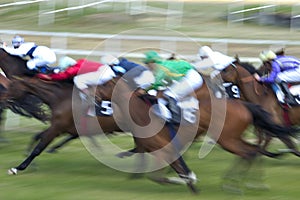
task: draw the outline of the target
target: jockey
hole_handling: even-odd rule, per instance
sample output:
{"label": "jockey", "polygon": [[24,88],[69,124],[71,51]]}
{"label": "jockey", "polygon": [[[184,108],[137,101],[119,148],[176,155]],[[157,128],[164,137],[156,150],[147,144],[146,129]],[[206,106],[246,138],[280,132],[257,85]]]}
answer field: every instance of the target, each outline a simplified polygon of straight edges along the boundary
{"label": "jockey", "polygon": [[[213,51],[210,47],[206,46],[203,46],[199,48],[199,50],[198,54],[201,60],[199,62],[195,63],[194,64],[195,67],[199,72],[204,74],[210,76],[211,80],[212,80],[217,83],[212,85],[212,87],[216,87],[217,85],[216,91],[214,91],[215,95],[218,99],[222,97],[222,93],[226,95],[225,89],[222,84],[223,81],[219,75],[220,72],[230,65],[232,65],[235,60],[235,59],[219,52],[215,51]],[[221,90],[221,94],[219,90],[219,88]]]}
{"label": "jockey", "polygon": [[143,90],[151,86],[152,82],[153,84],[155,80],[153,73],[147,68],[141,65],[134,62],[130,61],[123,57],[122,57],[118,59],[115,57],[111,55],[106,55],[101,58],[101,63],[103,63],[111,67],[113,71],[117,74],[124,75],[123,77],[127,82],[129,86],[133,89],[141,88]]}
{"label": "jockey", "polygon": [[45,46],[39,46],[32,42],[24,42],[23,38],[17,35],[12,39],[12,43],[13,47],[7,47],[5,44],[3,47],[6,52],[12,55],[16,55],[22,57],[26,57],[27,55],[30,59],[27,62],[27,68],[31,70],[38,70],[38,68],[48,66],[46,65],[52,64],[56,62],[56,56],[54,52],[52,50]]}
{"label": "jockey", "polygon": [[66,80],[73,80],[74,77],[78,74],[82,74],[90,72],[97,71],[99,67],[103,65],[102,63],[87,60],[82,58],[83,59],[74,60],[73,58],[66,56],[63,57],[59,59],[59,66],[60,72],[47,75],[41,73],[37,74],[37,78],[38,77],[45,80],[61,81]]}
{"label": "jockey", "polygon": [[264,83],[269,83],[271,84],[278,83],[281,85],[286,98],[286,103],[289,104],[293,105],[297,104],[297,103],[290,92],[288,87],[288,83],[295,82],[299,82],[300,80],[300,60],[292,56],[280,55],[277,56],[273,51],[269,50],[264,50],[266,51],[261,52],[259,56],[262,61],[265,62],[270,62],[272,69],[270,75],[267,77],[259,77],[259,75],[255,74],[254,78],[255,77],[257,81]]}
{"label": "jockey", "polygon": [[148,64],[149,68],[153,69],[155,81],[149,89],[159,90],[162,88],[167,88],[163,93],[164,98],[158,98],[158,110],[154,108],[154,113],[168,121],[172,119],[172,114],[166,106],[168,103],[170,107],[177,107],[177,102],[181,100],[185,97],[190,94],[195,90],[201,87],[203,83],[203,80],[201,76],[194,68],[191,64],[183,60],[165,60],[160,57],[157,52],[153,51],[149,51],[145,53],[145,59],[142,61],[147,64]]}

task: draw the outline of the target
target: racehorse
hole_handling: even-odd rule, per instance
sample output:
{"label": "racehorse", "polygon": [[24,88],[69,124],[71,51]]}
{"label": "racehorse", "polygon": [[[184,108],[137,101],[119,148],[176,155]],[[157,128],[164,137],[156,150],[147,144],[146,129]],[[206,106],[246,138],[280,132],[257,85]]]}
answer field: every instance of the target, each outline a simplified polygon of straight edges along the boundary
{"label": "racehorse", "polygon": [[[278,124],[289,127],[293,125],[300,125],[300,107],[292,107],[281,105],[278,101],[270,85],[258,83],[253,76],[254,73],[260,73],[249,63],[243,63],[238,60],[228,67],[224,69],[221,73],[223,80],[227,82],[231,82],[239,87],[241,93],[244,99],[249,102],[255,103],[260,105],[272,115],[272,119]],[[300,156],[300,152],[297,150],[296,146],[291,139],[289,135],[282,135],[278,138],[288,146],[292,153],[296,155],[296,156]],[[264,138],[260,138],[259,143],[263,143],[262,148],[266,149],[272,138],[267,134]],[[274,157],[281,155],[283,153],[270,153],[269,156]]]}
{"label": "racehorse", "polygon": [[[179,176],[184,179],[187,185],[193,192],[197,191],[193,184],[193,178],[189,177],[191,172],[184,161],[179,152],[198,137],[208,131],[211,138],[215,140],[222,148],[242,158],[246,163],[248,167],[252,165],[256,157],[261,151],[259,146],[250,143],[241,137],[248,126],[252,124],[263,129],[272,131],[272,136],[279,136],[282,134],[289,134],[293,129],[284,128],[273,123],[268,113],[259,106],[253,104],[235,100],[217,99],[213,96],[211,96],[208,88],[205,83],[196,93],[197,103],[200,109],[195,112],[199,113],[194,115],[195,109],[187,115],[193,115],[195,120],[188,121],[183,117],[180,125],[171,125],[155,115],[151,111],[153,105],[152,103],[154,97],[146,95],[140,95],[137,91],[132,89],[128,86],[126,78],[121,78],[110,81],[106,84],[99,86],[98,90],[104,91],[101,98],[112,101],[115,118],[120,127],[125,127],[129,129],[135,140],[136,147],[135,152],[140,153],[146,152],[150,153],[159,159],[168,163],[176,172]],[[228,178],[234,173],[241,175],[245,175],[236,169],[228,172]],[[173,130],[177,131],[176,135],[172,134]],[[165,178],[158,181],[165,182]],[[221,112],[223,108],[225,112]]]}
{"label": "racehorse", "polygon": [[[33,159],[41,153],[56,136],[65,133],[69,133],[74,138],[78,137],[78,131],[76,125],[81,124],[85,125],[83,132],[95,132],[96,129],[99,129],[99,123],[104,133],[108,134],[114,131],[120,131],[119,127],[116,124],[112,116],[101,116],[97,117],[97,127],[95,127],[94,123],[91,124],[90,120],[85,120],[85,115],[83,122],[81,121],[76,124],[75,117],[79,116],[80,121],[82,119],[80,115],[82,111],[80,106],[82,102],[79,96],[79,90],[74,91],[74,96],[73,93],[73,83],[44,81],[32,76],[35,74],[26,67],[26,61],[19,57],[10,55],[2,49],[0,49],[0,67],[11,82],[4,95],[1,96],[2,101],[11,102],[17,102],[29,96],[38,97],[44,103],[48,105],[51,112],[50,127],[36,135],[31,145],[38,141],[38,143],[34,148],[26,159],[18,166],[9,170],[10,173],[16,174],[18,170],[22,170],[26,169]],[[73,103],[76,102],[74,107],[79,107],[75,111],[72,109]],[[30,107],[34,109],[36,105],[30,105]]]}
{"label": "racehorse", "polygon": [[[18,170],[25,170],[35,157],[39,155],[52,141],[56,137],[64,133],[68,133],[73,136],[78,136],[78,131],[87,135],[90,132],[95,133],[97,128],[99,130],[98,123],[96,127],[91,123],[87,120],[92,117],[83,116],[79,116],[82,112],[81,105],[81,101],[78,90],[75,91],[73,96],[73,83],[66,83],[46,81],[33,77],[24,76],[22,77],[12,78],[4,100],[13,101],[22,97],[29,93],[38,97],[46,104],[48,105],[51,111],[51,117],[50,126],[39,134],[36,138],[39,141],[30,154],[21,164],[16,167],[9,170],[9,173],[16,174]],[[120,130],[112,116],[98,116],[97,120],[104,133],[107,134]],[[74,106],[78,110],[74,110]],[[83,128],[80,130],[77,128]]]}
{"label": "racehorse", "polygon": [[[22,59],[18,56],[9,55],[3,48],[0,48],[0,67],[5,75],[4,77],[1,73],[0,79],[0,83],[4,86],[1,90],[6,90],[9,84],[9,80],[14,76],[21,76],[25,75],[32,76],[36,73],[26,68],[26,61]],[[27,95],[23,98],[21,98],[16,101],[10,102],[5,102],[6,108],[7,107],[14,112],[23,116],[29,117],[33,117],[45,123],[50,118],[48,114],[42,109],[42,102],[36,97],[32,95]],[[50,152],[54,152],[58,148],[66,143],[71,140],[77,138],[76,136],[71,136],[67,138],[59,144],[51,148]],[[33,137],[31,144],[32,144],[38,140],[40,133]],[[1,110],[2,114],[4,108],[2,105]],[[29,149],[30,147],[32,145],[29,145]]]}
{"label": "racehorse", "polygon": [[[27,117],[33,117],[41,121],[42,122],[46,123],[49,118],[49,117],[45,110],[42,109],[41,105],[43,104],[40,99],[32,95],[27,95],[26,97],[21,99],[17,101],[11,102],[1,103],[0,106],[0,121],[2,124],[4,119],[3,117],[3,113],[6,108],[10,109],[13,112],[21,115]],[[10,83],[10,81],[4,74],[0,73],[0,95],[4,95],[8,88]]]}

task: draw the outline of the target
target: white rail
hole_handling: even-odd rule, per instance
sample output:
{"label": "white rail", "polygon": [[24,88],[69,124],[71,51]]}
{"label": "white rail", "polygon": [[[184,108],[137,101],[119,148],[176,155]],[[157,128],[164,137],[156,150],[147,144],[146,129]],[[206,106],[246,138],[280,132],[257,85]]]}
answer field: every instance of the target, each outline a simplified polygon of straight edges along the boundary
{"label": "white rail", "polygon": [[45,32],[33,31],[11,30],[0,30],[0,34],[15,35],[15,34],[28,35],[40,36],[57,37],[71,37],[78,38],[103,39],[107,39],[114,38],[122,40],[133,40],[156,41],[164,41],[164,42],[168,41],[173,42],[171,41],[182,42],[199,42],[220,43],[243,44],[268,44],[272,45],[281,44],[287,45],[296,46],[300,45],[300,41],[286,40],[261,40],[241,39],[219,38],[203,38],[189,37],[191,38],[183,37],[157,36],[141,35],[124,35],[102,34],[76,33],[64,32]]}

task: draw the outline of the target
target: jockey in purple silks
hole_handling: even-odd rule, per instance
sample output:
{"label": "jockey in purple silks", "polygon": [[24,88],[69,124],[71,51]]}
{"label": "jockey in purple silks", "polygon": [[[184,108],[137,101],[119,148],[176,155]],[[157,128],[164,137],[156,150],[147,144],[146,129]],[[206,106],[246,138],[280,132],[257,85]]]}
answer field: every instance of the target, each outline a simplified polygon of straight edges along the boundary
{"label": "jockey in purple silks", "polygon": [[270,62],[271,64],[272,69],[270,74],[266,77],[260,77],[257,75],[255,75],[256,80],[263,83],[268,83],[272,84],[279,83],[282,87],[286,99],[286,103],[291,104],[297,104],[297,103],[290,92],[288,87],[288,83],[299,82],[300,82],[300,60],[292,56],[280,55],[277,56],[274,52],[270,50],[266,50],[266,51],[261,52],[259,56],[262,61],[265,62]]}

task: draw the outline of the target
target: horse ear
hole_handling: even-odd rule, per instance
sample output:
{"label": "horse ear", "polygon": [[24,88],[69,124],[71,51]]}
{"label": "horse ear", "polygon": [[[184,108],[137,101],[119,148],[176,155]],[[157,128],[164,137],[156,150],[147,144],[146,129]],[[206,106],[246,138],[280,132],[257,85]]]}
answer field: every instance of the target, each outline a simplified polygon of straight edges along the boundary
{"label": "horse ear", "polygon": [[240,60],[238,55],[237,53],[234,57],[239,64],[240,62]]}
{"label": "horse ear", "polygon": [[274,53],[278,56],[279,55],[284,55],[285,53],[285,48],[282,48],[280,49]]}

